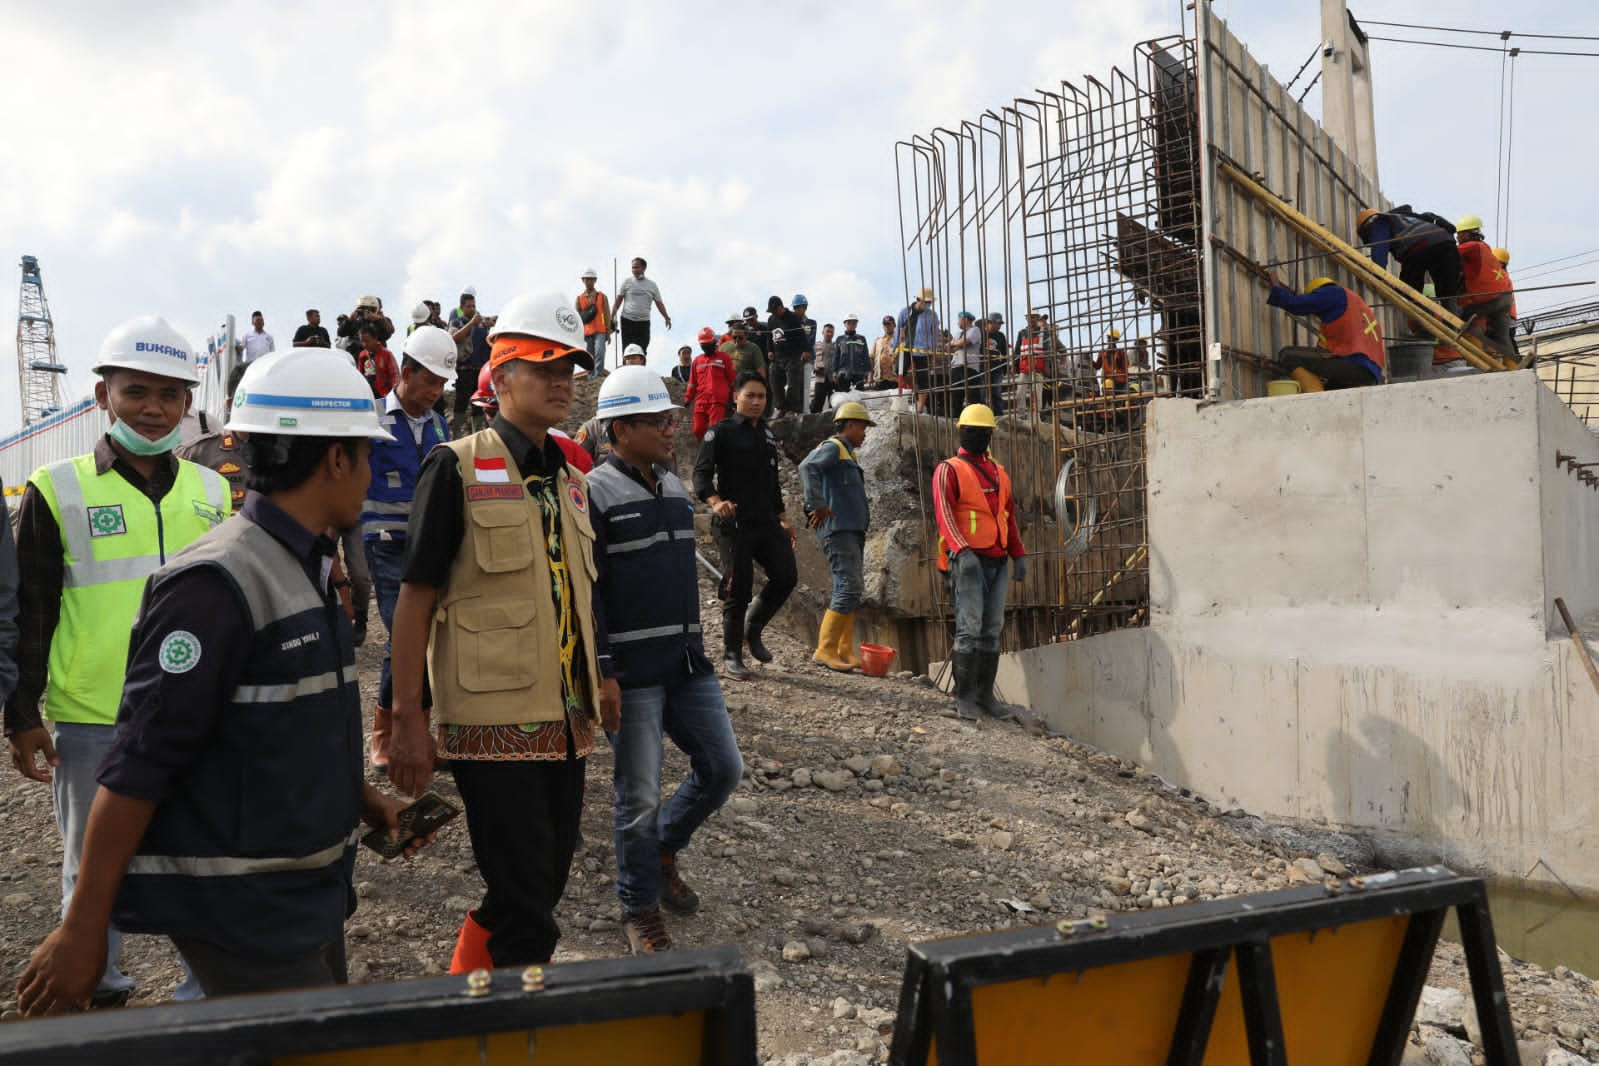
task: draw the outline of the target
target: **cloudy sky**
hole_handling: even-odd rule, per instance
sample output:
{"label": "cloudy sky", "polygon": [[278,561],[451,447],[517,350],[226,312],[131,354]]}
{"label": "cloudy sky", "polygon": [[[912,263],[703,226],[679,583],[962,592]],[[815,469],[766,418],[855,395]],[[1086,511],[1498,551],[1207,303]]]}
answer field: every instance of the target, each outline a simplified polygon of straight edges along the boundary
{"label": "cloudy sky", "polygon": [[[39,257],[73,396],[86,392],[99,339],[121,319],[156,311],[198,342],[227,314],[262,309],[282,348],[313,305],[330,321],[364,292],[377,293],[397,320],[422,296],[446,302],[470,283],[490,311],[518,292],[555,286],[577,291],[580,270],[646,255],[676,326],[653,351],[658,367],[700,326],[771,293],[806,292],[819,321],[858,309],[868,323],[903,304],[893,152],[895,139],[965,118],[1022,93],[1129,62],[1135,42],[1179,30],[1180,0],[1015,0],[1002,6],[959,0],[822,3],[765,9],[697,1],[617,7],[546,0],[321,3],[176,0],[0,0],[0,67],[8,79],[0,130],[10,166],[0,189],[0,229],[13,292],[22,253]],[[1494,219],[1501,59],[1497,54],[1374,42],[1381,179],[1388,195],[1452,216],[1473,212],[1509,229],[1517,265],[1527,268],[1599,245],[1589,221],[1594,148],[1578,142],[1599,59],[1529,55],[1517,60],[1511,216]],[[1599,34],[1599,8],[1566,0],[1367,1],[1354,4],[1356,17],[1533,33]],[[1216,0],[1216,8],[1259,59],[1287,80],[1316,46],[1321,34],[1315,0]],[[18,426],[16,373],[0,371],[0,433]],[[1580,258],[1536,283],[1593,277],[1599,267]],[[1495,40],[1384,28],[1383,34],[1493,45]],[[1522,309],[1573,298],[1570,291],[1522,300]],[[1544,42],[1548,47],[1599,51],[1598,42]]]}

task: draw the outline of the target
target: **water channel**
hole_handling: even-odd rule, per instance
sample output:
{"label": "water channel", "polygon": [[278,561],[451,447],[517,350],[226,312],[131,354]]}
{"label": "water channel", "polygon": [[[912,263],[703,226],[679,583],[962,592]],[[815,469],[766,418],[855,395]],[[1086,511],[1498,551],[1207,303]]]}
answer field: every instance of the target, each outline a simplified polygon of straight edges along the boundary
{"label": "water channel", "polygon": [[[1578,897],[1559,885],[1552,889],[1489,884],[1490,906],[1496,938],[1500,947],[1515,958],[1552,970],[1561,965],[1590,977],[1599,976],[1599,897],[1590,896]],[[1458,941],[1458,934],[1452,914],[1445,928],[1445,937]]]}

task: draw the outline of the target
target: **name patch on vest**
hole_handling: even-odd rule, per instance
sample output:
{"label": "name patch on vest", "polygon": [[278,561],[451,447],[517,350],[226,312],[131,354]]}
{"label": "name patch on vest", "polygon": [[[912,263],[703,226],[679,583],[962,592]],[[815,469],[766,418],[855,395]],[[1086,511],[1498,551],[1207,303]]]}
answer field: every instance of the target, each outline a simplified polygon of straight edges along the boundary
{"label": "name patch on vest", "polygon": [[87,515],[92,537],[99,537],[126,534],[127,530],[121,504],[95,506],[87,508]]}
{"label": "name patch on vest", "polygon": [[159,647],[158,658],[163,671],[172,674],[181,674],[192,670],[201,659],[201,646],[199,640],[191,632],[176,630],[167,635]]}
{"label": "name patch on vest", "polygon": [[469,502],[476,502],[490,500],[519,500],[523,498],[524,488],[520,485],[490,485],[479,484],[466,486],[466,497]]}
{"label": "name patch on vest", "polygon": [[193,501],[193,509],[197,515],[207,520],[213,527],[221,524],[225,519],[225,515],[220,509],[201,501]]}
{"label": "name patch on vest", "polygon": [[578,484],[574,482],[569,484],[568,489],[569,499],[574,509],[581,513],[586,513],[587,507],[586,495]]}

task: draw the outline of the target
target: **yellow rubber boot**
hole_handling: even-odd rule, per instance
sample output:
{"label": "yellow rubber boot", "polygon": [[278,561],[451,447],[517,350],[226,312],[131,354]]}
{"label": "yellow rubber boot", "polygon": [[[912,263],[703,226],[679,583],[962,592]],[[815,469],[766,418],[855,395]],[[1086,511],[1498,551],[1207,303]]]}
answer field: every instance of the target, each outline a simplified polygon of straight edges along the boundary
{"label": "yellow rubber boot", "polygon": [[841,626],[835,647],[839,659],[845,662],[851,670],[858,670],[862,665],[855,640],[855,619],[854,612],[841,615]]}
{"label": "yellow rubber boot", "polygon": [[835,671],[846,672],[852,668],[838,656],[837,645],[845,616],[829,609],[824,615],[816,651],[813,653],[812,660]]}
{"label": "yellow rubber boot", "polygon": [[1293,370],[1291,376],[1300,386],[1303,393],[1317,393],[1325,391],[1325,386],[1323,380],[1307,369],[1301,367]]}

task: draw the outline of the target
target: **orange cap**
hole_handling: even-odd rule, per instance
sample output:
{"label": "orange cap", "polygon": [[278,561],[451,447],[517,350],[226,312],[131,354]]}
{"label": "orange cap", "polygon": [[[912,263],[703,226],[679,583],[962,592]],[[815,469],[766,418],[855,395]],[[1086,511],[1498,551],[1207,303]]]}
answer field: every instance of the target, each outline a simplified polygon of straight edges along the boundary
{"label": "orange cap", "polygon": [[489,364],[491,368],[498,367],[507,362],[518,359],[533,362],[550,362],[569,357],[579,366],[588,371],[595,369],[592,357],[584,348],[574,348],[555,342],[529,336],[502,334],[492,342]]}

